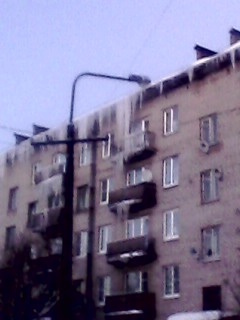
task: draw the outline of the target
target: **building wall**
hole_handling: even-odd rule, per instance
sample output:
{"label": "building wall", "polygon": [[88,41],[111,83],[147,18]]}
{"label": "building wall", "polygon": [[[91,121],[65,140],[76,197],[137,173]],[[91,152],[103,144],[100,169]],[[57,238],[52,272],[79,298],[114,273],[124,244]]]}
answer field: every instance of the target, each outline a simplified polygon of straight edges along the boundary
{"label": "building wall", "polygon": [[[156,293],[157,319],[162,320],[176,312],[202,310],[202,287],[221,285],[223,310],[230,310],[236,306],[226,280],[232,281],[236,275],[237,267],[237,255],[239,247],[239,193],[238,182],[240,178],[239,120],[240,114],[240,80],[239,63],[234,68],[230,67],[214,73],[199,81],[193,81],[147,102],[140,110],[136,110],[131,114],[134,119],[149,119],[149,130],[155,133],[156,154],[145,160],[131,164],[123,164],[121,159],[130,118],[130,105],[131,97],[116,104],[116,120],[107,122],[102,121],[105,114],[110,115],[110,109],[103,110],[88,119],[77,121],[78,137],[88,134],[94,118],[100,118],[100,137],[110,132],[115,133],[115,142],[118,147],[118,156],[102,159],[102,144],[98,143],[97,158],[96,191],[96,215],[94,257],[94,293],[97,297],[97,280],[99,276],[111,275],[112,294],[124,291],[124,276],[128,271],[139,270],[148,272],[149,291]],[[126,217],[121,218],[110,212],[107,204],[100,205],[100,179],[111,177],[114,181],[114,189],[124,188],[126,181],[126,172],[141,166],[150,170],[157,187],[157,205],[151,209],[147,209],[135,214],[135,217],[149,215],[149,233],[156,239],[157,260],[149,265],[119,270],[106,263],[106,255],[98,253],[98,232],[101,225],[112,224],[114,242],[125,238]],[[65,150],[65,146],[50,146],[36,153],[28,140],[10,152],[21,155],[11,167],[2,162],[4,169],[1,177],[0,192],[1,209],[0,222],[0,244],[4,249],[5,235],[5,228],[15,224],[19,233],[26,229],[28,204],[33,201],[41,200],[41,211],[46,205],[46,197],[51,183],[50,179],[37,185],[32,184],[32,165],[40,160],[43,165],[50,165],[54,154]],[[222,169],[223,177],[219,183],[219,200],[206,204],[201,203],[200,173],[206,169]],[[205,262],[201,256],[201,230],[206,227],[220,225],[220,260]],[[213,113],[217,113],[219,144],[207,154],[200,150],[200,125],[199,119]],[[180,215],[180,238],[172,241],[163,241],[163,212],[179,207]],[[180,297],[164,298],[164,280],[163,267],[174,264],[179,265],[180,273]],[[179,184],[173,188],[163,189],[163,160],[172,155],[179,155]],[[179,131],[169,136],[163,136],[163,113],[165,109],[175,105],[179,108]],[[79,162],[80,145],[75,146],[75,209],[76,203],[77,187],[90,183],[90,165],[80,167]],[[73,275],[74,279],[86,279],[86,258],[74,257]],[[74,233],[88,228],[88,211],[74,214]],[[8,212],[8,203],[9,189],[19,186],[19,192],[16,212]]]}

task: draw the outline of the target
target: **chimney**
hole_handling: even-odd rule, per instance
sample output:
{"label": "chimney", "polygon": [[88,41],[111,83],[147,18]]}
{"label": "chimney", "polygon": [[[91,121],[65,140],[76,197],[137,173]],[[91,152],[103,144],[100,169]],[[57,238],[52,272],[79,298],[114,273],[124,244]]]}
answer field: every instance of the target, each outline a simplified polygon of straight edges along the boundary
{"label": "chimney", "polygon": [[194,48],[196,52],[196,56],[197,60],[207,57],[213,56],[214,55],[218,53],[216,52],[211,50],[205,47],[199,46],[201,45],[196,44]]}
{"label": "chimney", "polygon": [[33,125],[33,135],[36,135],[46,131],[50,129],[48,128],[34,124]]}
{"label": "chimney", "polygon": [[21,135],[23,134],[14,133],[15,139],[15,144],[18,145],[22,142],[30,138],[29,136]]}
{"label": "chimney", "polygon": [[230,45],[232,45],[239,41],[240,39],[240,31],[234,28],[231,28],[229,32],[230,36]]}

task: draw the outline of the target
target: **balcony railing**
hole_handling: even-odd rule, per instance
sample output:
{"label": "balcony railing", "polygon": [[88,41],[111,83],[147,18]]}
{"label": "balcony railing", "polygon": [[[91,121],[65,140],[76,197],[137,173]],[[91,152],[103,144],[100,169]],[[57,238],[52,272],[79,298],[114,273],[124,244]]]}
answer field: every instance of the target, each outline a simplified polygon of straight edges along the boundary
{"label": "balcony railing", "polygon": [[116,295],[111,295],[106,297],[105,308],[105,320],[137,320],[142,320],[146,319],[151,320],[155,319],[156,315],[156,299],[154,293],[146,292],[137,292],[135,293],[128,293]]}
{"label": "balcony railing", "polygon": [[156,184],[153,182],[144,182],[137,185],[129,186],[113,191],[109,192],[109,208],[111,212],[117,213],[122,210],[126,210],[130,213],[135,213],[142,210],[154,207],[156,204]]}
{"label": "balcony railing", "polygon": [[57,175],[62,174],[65,172],[65,164],[61,164],[61,163],[59,164],[53,164],[49,166],[43,168],[35,173],[33,178],[35,184],[38,184]]}
{"label": "balcony railing", "polygon": [[150,157],[155,154],[156,150],[155,143],[155,135],[153,132],[145,131],[139,131],[141,132],[134,133],[128,136],[125,141],[125,146],[124,159],[126,163],[132,163],[137,161],[141,161]]}
{"label": "balcony railing", "polygon": [[49,209],[43,212],[34,214],[29,217],[28,226],[32,231],[37,232],[46,232],[52,235],[56,233],[59,234],[60,232],[61,225],[60,220],[60,214],[62,209],[60,206],[59,208]]}
{"label": "balcony railing", "polygon": [[41,212],[39,213],[33,214],[29,217],[28,226],[32,231],[40,232],[46,229],[48,217],[46,212]]}
{"label": "balcony railing", "polygon": [[156,260],[157,256],[155,249],[155,242],[153,238],[149,238],[149,236],[142,236],[140,237],[132,238],[114,242],[109,243],[107,247],[107,251],[106,255],[107,259],[107,263],[113,265],[117,268],[122,268],[127,266],[130,267],[138,266],[148,264]]}

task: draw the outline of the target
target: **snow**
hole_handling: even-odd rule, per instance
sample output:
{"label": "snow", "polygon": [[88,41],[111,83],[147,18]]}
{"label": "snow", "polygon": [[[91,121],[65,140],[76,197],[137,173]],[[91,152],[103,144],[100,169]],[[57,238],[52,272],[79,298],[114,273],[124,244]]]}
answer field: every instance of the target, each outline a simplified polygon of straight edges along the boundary
{"label": "snow", "polygon": [[216,320],[221,319],[222,313],[221,311],[203,311],[201,312],[189,312],[177,313],[168,317],[167,320]]}

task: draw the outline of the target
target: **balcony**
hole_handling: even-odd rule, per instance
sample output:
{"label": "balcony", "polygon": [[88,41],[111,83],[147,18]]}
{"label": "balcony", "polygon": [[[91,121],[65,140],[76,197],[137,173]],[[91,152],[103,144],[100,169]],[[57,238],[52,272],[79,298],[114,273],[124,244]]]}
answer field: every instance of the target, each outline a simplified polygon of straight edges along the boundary
{"label": "balcony", "polygon": [[57,236],[61,234],[61,220],[60,222],[61,212],[62,208],[53,208],[48,210],[47,226],[46,230],[48,235],[52,237],[54,236]]}
{"label": "balcony", "polygon": [[125,146],[124,159],[125,163],[133,163],[135,162],[144,160],[150,157],[156,153],[155,142],[155,134],[151,132],[147,131],[141,131],[132,134],[127,137],[125,141]]}
{"label": "balcony", "polygon": [[58,175],[62,175],[65,171],[65,164],[60,163],[56,163],[49,166],[47,166],[38,171],[35,172],[34,175],[33,179],[35,184],[38,184],[46,180],[56,176]]}
{"label": "balcony", "polygon": [[61,255],[59,254],[50,254],[52,255],[41,256],[30,261],[30,270],[33,274],[33,277],[36,273],[36,276],[41,277],[46,277],[46,274],[52,275],[52,272],[58,270],[60,266],[61,260]]}
{"label": "balcony", "polygon": [[147,236],[142,236],[140,237],[127,239],[115,242],[108,243],[106,256],[107,258],[107,263],[112,265],[120,269],[126,267],[133,267],[145,265],[150,263],[156,260],[157,256],[155,249],[155,243],[154,239]]}
{"label": "balcony", "polygon": [[125,210],[127,206],[128,213],[135,213],[142,210],[154,207],[156,204],[156,184],[153,182],[144,182],[137,185],[127,186],[124,188],[113,191],[109,193],[109,208],[111,212],[116,213],[120,210]]}
{"label": "balcony", "polygon": [[56,234],[57,235],[59,235],[61,230],[60,219],[61,207],[57,208],[49,209],[48,210],[40,213],[33,214],[33,215],[29,217],[28,226],[33,232],[43,232],[48,234],[52,236]]}
{"label": "balcony", "polygon": [[105,306],[105,320],[142,320],[146,319],[151,320],[155,319],[156,315],[156,299],[154,293],[146,292],[138,292],[134,293],[128,293],[124,294],[107,296]]}
{"label": "balcony", "polygon": [[41,212],[41,213],[32,214],[29,218],[28,224],[28,228],[29,228],[34,232],[40,232],[45,230],[46,229],[47,221],[47,214],[45,212]]}

